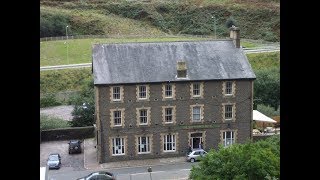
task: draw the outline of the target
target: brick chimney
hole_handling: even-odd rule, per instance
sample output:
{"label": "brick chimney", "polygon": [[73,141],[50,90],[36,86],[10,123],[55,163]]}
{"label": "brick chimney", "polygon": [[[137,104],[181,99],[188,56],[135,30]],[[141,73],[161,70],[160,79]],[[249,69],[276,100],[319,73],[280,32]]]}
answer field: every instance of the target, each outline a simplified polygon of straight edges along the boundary
{"label": "brick chimney", "polygon": [[240,29],[237,27],[233,25],[232,26],[231,28],[230,26],[230,37],[233,41],[234,44],[236,48],[240,48]]}
{"label": "brick chimney", "polygon": [[187,69],[186,62],[184,61],[178,61],[177,64],[177,78],[186,78],[187,76]]}

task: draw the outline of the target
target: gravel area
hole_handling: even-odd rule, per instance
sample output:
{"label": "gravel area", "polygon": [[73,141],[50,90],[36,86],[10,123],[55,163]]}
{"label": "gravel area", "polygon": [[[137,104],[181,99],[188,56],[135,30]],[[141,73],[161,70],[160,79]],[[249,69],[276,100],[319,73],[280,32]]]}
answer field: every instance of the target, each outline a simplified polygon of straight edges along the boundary
{"label": "gravel area", "polygon": [[70,121],[71,119],[72,121],[72,117],[71,113],[74,107],[73,105],[68,105],[70,106],[60,106],[45,108],[41,108],[40,110],[40,114],[45,114],[49,116],[52,116],[60,118],[66,120]]}
{"label": "gravel area", "polygon": [[[59,153],[61,156],[61,167],[58,171],[68,171],[72,170],[75,171],[84,170],[84,153],[82,150],[82,153],[78,154],[68,154],[68,142],[70,141],[49,141],[47,142],[41,142],[40,145],[40,167],[42,167],[46,166],[47,159],[50,153]],[[81,145],[83,150],[84,150],[83,142]]]}

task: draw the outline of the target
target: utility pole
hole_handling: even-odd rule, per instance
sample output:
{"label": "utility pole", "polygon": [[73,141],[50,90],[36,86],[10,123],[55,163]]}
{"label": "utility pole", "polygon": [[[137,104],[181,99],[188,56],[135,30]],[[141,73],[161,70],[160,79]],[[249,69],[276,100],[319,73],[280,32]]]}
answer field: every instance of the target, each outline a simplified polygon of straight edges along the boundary
{"label": "utility pole", "polygon": [[68,33],[67,28],[68,30],[68,24],[66,27],[66,36],[67,50],[67,62],[69,65],[68,52]]}
{"label": "utility pole", "polygon": [[217,39],[216,34],[216,18],[214,16],[210,17],[214,20],[214,29],[215,39]]}

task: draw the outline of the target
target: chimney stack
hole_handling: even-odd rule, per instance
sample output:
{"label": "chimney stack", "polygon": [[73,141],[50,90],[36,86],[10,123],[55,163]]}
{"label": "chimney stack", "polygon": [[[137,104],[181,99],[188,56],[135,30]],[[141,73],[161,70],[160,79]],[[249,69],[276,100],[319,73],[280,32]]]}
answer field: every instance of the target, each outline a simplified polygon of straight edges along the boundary
{"label": "chimney stack", "polygon": [[240,29],[237,27],[233,25],[232,26],[231,28],[230,26],[230,37],[233,41],[234,44],[236,48],[240,48]]}
{"label": "chimney stack", "polygon": [[177,64],[177,78],[186,78],[187,76],[187,69],[186,62],[184,61],[178,61]]}

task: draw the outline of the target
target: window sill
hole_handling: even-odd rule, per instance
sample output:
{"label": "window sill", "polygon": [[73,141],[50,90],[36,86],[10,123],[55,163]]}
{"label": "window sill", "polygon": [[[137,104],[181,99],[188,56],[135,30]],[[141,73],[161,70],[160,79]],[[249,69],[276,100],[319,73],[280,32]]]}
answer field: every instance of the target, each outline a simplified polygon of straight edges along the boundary
{"label": "window sill", "polygon": [[112,156],[124,156],[126,154],[112,154]]}
{"label": "window sill", "polygon": [[168,151],[162,151],[165,153],[169,153],[176,152],[176,150],[172,150]]}
{"label": "window sill", "polygon": [[151,152],[139,152],[138,155],[151,154]]}

